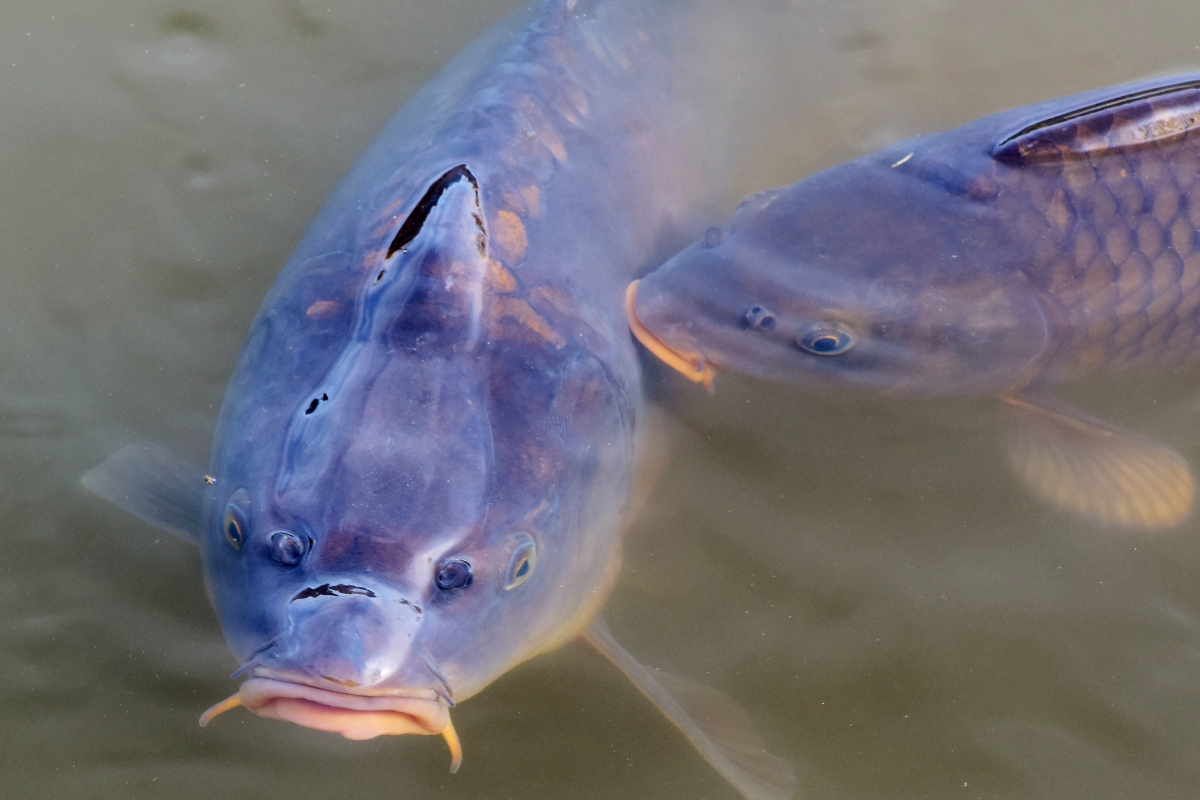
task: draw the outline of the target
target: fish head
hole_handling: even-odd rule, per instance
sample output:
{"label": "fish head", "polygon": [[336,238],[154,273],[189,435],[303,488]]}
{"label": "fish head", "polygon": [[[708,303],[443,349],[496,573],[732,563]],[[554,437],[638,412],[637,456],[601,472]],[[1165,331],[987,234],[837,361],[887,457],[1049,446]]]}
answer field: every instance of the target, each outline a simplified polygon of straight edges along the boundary
{"label": "fish head", "polygon": [[231,649],[243,665],[242,703],[257,713],[359,738],[389,733],[438,733],[446,727],[449,706],[474,694],[511,667],[576,635],[593,615],[611,585],[632,457],[632,416],[626,391],[593,354],[537,323],[515,324],[518,302],[487,278],[497,268],[482,224],[475,178],[467,173],[443,185],[417,230],[343,299],[354,311],[328,347],[304,312],[313,302],[301,289],[306,272],[274,292],[253,327],[221,415],[202,545],[207,587]]}
{"label": "fish head", "polygon": [[999,208],[984,182],[892,169],[897,150],[822,172],[789,187],[762,192],[743,201],[728,227],[715,229],[634,285],[629,310],[631,325],[643,340],[677,356],[685,371],[726,368],[766,378],[799,383],[925,394],[970,393],[993,390],[1020,380],[1046,346],[1047,326],[1041,301],[1017,268],[1026,247],[1009,239],[1002,226],[993,223]]}

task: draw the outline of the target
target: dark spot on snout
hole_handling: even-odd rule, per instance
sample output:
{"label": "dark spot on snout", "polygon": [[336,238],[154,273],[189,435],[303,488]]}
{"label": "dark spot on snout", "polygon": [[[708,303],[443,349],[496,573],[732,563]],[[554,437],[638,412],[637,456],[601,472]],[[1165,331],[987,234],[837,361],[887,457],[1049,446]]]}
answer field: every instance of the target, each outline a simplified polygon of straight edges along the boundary
{"label": "dark spot on snout", "polygon": [[421,615],[423,611],[421,607],[405,599],[401,598],[398,602],[399,604],[411,607],[416,615]]}
{"label": "dark spot on snout", "polygon": [[372,598],[377,597],[372,591],[366,588],[347,584],[332,585],[328,584],[323,584],[317,587],[309,587],[302,590],[293,597],[291,601],[313,598],[323,596],[354,595],[360,595]]}

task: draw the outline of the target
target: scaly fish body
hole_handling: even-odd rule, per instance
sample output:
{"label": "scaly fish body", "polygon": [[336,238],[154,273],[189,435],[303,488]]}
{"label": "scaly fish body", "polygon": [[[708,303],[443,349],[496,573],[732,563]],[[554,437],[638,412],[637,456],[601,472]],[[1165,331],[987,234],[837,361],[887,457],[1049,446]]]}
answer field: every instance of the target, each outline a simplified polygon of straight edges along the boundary
{"label": "scaly fish body", "polygon": [[794,784],[790,771],[740,734],[719,747],[707,739],[706,724],[741,731],[743,717],[709,709],[699,724],[593,620],[613,584],[629,492],[641,393],[636,353],[625,326],[622,298],[627,281],[695,222],[700,205],[713,196],[707,178],[689,167],[703,157],[690,109],[681,97],[671,30],[680,9],[621,2],[547,1],[519,31],[510,23],[472,47],[411,101],[364,155],[321,212],[262,304],[226,393],[208,475],[193,474],[155,447],[132,446],[84,477],[93,490],[151,521],[184,533],[201,546],[206,584],[244,681],[238,694],[208,711],[201,723],[234,706],[356,739],[399,733],[443,734],[459,756],[449,710],[519,663],[582,634],[628,674],[747,798],[783,798]]}
{"label": "scaly fish body", "polygon": [[[1036,378],[1064,380],[1092,372],[1139,367],[1171,368],[1200,355],[1200,200],[1200,79],[1166,84],[1178,90],[1154,96],[1162,82],[1145,85],[1149,97],[1124,102],[1117,109],[1100,107],[1083,118],[1059,123],[1057,130],[1015,132],[997,145],[993,159],[968,191],[983,197],[994,192],[996,212],[1010,232],[1019,259],[1008,267],[1028,280],[1041,294],[1049,329],[1045,360]],[[1084,108],[1109,98],[1110,93],[1094,93],[1077,99]],[[1055,107],[1034,107],[1025,114],[1039,119]],[[997,119],[1015,128],[1023,119]]]}
{"label": "scaly fish body", "polygon": [[1117,430],[1037,396],[1042,385],[1098,371],[1142,367],[1170,368],[1197,357],[1200,329],[1200,78],[1187,76],[1108,89],[1001,113],[947,132],[921,137],[745,200],[726,230],[715,230],[630,289],[630,322],[641,338],[694,379],[710,381],[712,366],[793,382],[859,386],[875,391],[926,394],[1001,393],[1025,420],[1012,442],[1013,461],[1029,486],[1059,505],[1116,524],[1147,527],[1175,524],[1190,513],[1193,490],[1188,466],[1171,450]]}

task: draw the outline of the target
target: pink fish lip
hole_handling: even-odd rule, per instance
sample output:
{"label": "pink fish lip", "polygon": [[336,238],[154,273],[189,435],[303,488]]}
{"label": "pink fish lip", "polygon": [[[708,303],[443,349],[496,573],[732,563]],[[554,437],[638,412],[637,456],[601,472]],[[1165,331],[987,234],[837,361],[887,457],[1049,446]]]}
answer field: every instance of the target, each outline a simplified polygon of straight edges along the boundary
{"label": "pink fish lip", "polygon": [[313,729],[338,733],[348,739],[363,740],[382,735],[400,735],[407,734],[430,735],[443,734],[450,722],[448,704],[432,689],[396,693],[362,694],[330,690],[303,683],[271,677],[253,676],[242,684],[237,695],[247,709],[261,717],[282,720]]}

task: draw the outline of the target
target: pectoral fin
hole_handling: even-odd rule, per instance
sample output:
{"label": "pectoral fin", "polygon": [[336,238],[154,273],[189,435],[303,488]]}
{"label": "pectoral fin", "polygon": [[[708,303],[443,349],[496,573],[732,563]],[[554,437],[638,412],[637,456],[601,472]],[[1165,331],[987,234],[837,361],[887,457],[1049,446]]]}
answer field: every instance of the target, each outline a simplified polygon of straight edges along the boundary
{"label": "pectoral fin", "polygon": [[85,474],[81,479],[84,486],[95,494],[149,523],[195,543],[200,540],[201,513],[205,487],[205,475],[200,469],[183,460],[166,449],[153,443],[134,443],[125,446]]}
{"label": "pectoral fin", "polygon": [[1188,464],[1178,453],[1160,443],[1110,425],[1057,402],[1042,397],[1012,396],[1004,398],[1012,412],[1007,448],[1013,467],[1029,489],[1055,506],[1104,523],[1131,528],[1152,529],[1177,525],[1190,515],[1194,497],[1194,482]]}
{"label": "pectoral fin", "polygon": [[708,762],[747,800],[787,800],[795,795],[796,779],[791,767],[784,761],[768,752],[747,715],[726,696],[711,688],[684,678],[643,666],[614,639],[602,619],[597,617],[583,637],[630,679],[635,685],[684,735]]}

